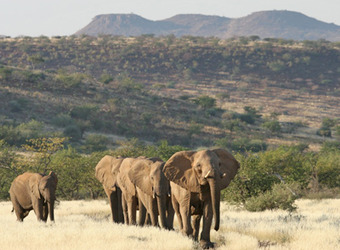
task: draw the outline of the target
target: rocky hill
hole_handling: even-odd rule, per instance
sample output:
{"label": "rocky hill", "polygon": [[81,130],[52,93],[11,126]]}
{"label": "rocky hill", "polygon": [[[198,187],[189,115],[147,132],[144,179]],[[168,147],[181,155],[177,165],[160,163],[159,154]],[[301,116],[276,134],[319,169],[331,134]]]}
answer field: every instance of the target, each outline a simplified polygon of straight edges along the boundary
{"label": "rocky hill", "polygon": [[307,16],[301,13],[289,11],[276,11],[266,11],[256,12],[244,17],[238,18],[232,18],[194,14],[181,14],[167,19],[156,21],[149,20],[134,14],[114,14],[98,15],[86,26],[75,33],[76,35],[80,35],[84,34],[94,36],[104,34],[130,36],[138,36],[144,34],[153,34],[157,36],[173,34],[178,37],[186,35],[208,37],[213,36],[225,39],[237,36],[247,36],[256,35],[262,38],[278,38],[298,40],[314,40],[325,39],[331,41],[340,41],[340,26],[333,24],[323,22]]}

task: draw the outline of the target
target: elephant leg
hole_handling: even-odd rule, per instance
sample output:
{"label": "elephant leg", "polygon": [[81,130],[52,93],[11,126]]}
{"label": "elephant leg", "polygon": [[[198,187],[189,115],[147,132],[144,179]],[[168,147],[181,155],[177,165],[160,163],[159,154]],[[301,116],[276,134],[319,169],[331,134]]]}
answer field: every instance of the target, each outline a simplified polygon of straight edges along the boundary
{"label": "elephant leg", "polygon": [[148,212],[146,215],[145,221],[145,225],[151,225],[151,220],[150,215]]}
{"label": "elephant leg", "polygon": [[182,217],[181,217],[179,204],[177,200],[174,195],[172,195],[171,200],[173,208],[178,220],[180,231],[182,231],[183,227]]}
{"label": "elephant leg", "polygon": [[193,215],[192,218],[193,235],[195,241],[198,241],[199,227],[200,225],[201,215]]}
{"label": "elephant leg", "polygon": [[149,202],[151,202],[151,207],[150,211],[149,215],[150,213],[151,222],[152,226],[159,226],[158,223],[158,213],[157,200],[155,199],[153,199]]}
{"label": "elephant leg", "polygon": [[213,215],[212,211],[212,207],[211,200],[208,201],[203,203],[203,226],[200,238],[200,244],[202,248],[213,248],[215,244],[210,241],[210,231],[212,223]]}
{"label": "elephant leg", "polygon": [[108,195],[111,211],[112,217],[112,221],[114,222],[118,222],[118,199],[117,192],[112,192]]}
{"label": "elephant leg", "polygon": [[117,208],[118,212],[117,221],[119,223],[124,223],[124,218],[123,214],[122,201],[121,203],[122,197],[122,193],[121,189],[117,187]]}
{"label": "elephant leg", "polygon": [[122,192],[122,207],[124,219],[124,222],[129,225],[129,221],[128,212],[127,202],[124,194]]}
{"label": "elephant leg", "polygon": [[169,230],[173,230],[174,212],[175,214],[174,209],[172,205],[172,202],[169,198],[167,201],[167,222],[169,229]]}
{"label": "elephant leg", "polygon": [[127,200],[128,213],[129,221],[129,225],[136,225],[136,215],[137,201],[136,197],[128,197]]}
{"label": "elephant leg", "polygon": [[183,227],[182,231],[185,235],[190,236],[192,236],[193,232],[193,230],[191,224],[191,219],[190,200],[190,192],[187,192],[182,198],[179,205],[180,209],[180,214],[182,219]]}
{"label": "elephant leg", "polygon": [[36,215],[38,221],[41,221],[43,218],[43,201],[40,199],[33,199],[32,201],[33,209]]}
{"label": "elephant leg", "polygon": [[25,217],[26,217],[28,213],[26,214],[25,215],[25,211],[16,200],[12,200],[13,208],[17,218],[17,222],[18,221],[22,222]]}
{"label": "elephant leg", "polygon": [[145,224],[146,218],[146,209],[144,205],[143,204],[139,198],[139,209],[138,220],[138,224],[139,226],[143,226]]}

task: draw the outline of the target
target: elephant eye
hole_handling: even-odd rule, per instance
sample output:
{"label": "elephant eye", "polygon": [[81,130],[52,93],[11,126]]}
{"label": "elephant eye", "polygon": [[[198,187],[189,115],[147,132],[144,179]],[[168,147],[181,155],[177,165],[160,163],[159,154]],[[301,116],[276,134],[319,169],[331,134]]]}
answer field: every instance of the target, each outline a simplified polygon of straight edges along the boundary
{"label": "elephant eye", "polygon": [[202,173],[201,166],[202,165],[198,164],[196,165],[197,173],[200,174]]}

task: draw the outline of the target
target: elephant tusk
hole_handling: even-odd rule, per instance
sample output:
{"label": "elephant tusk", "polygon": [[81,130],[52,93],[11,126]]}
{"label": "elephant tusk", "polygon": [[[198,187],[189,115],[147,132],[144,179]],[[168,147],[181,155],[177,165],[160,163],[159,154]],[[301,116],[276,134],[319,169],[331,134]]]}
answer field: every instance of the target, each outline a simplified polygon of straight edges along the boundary
{"label": "elephant tusk", "polygon": [[210,169],[208,172],[204,177],[205,179],[208,178],[209,175],[211,171]]}
{"label": "elephant tusk", "polygon": [[224,172],[222,175],[221,173],[221,178],[223,178],[227,176],[226,172],[225,174]]}

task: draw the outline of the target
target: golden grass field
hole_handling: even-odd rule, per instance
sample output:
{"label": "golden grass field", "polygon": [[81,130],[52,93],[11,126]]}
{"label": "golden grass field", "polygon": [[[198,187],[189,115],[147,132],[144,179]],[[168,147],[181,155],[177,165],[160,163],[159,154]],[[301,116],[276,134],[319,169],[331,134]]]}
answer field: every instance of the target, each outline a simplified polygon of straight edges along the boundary
{"label": "golden grass field", "polygon": [[[33,210],[23,223],[16,222],[16,216],[11,212],[12,206],[10,202],[0,202],[0,249],[89,249],[181,249],[199,249],[198,245],[189,239],[174,231],[168,231],[150,227],[143,228],[135,226],[118,225],[111,223],[108,203],[104,200],[97,200],[93,201],[61,201],[55,212],[55,224],[49,222],[45,224],[37,222]],[[249,249],[304,249],[331,250],[340,249],[340,199],[326,199],[322,200],[297,200],[298,211],[292,214],[280,210],[251,213],[239,208],[223,203],[221,207],[221,226],[219,232],[211,231],[211,240],[217,243],[217,249],[230,249],[234,250]]]}

